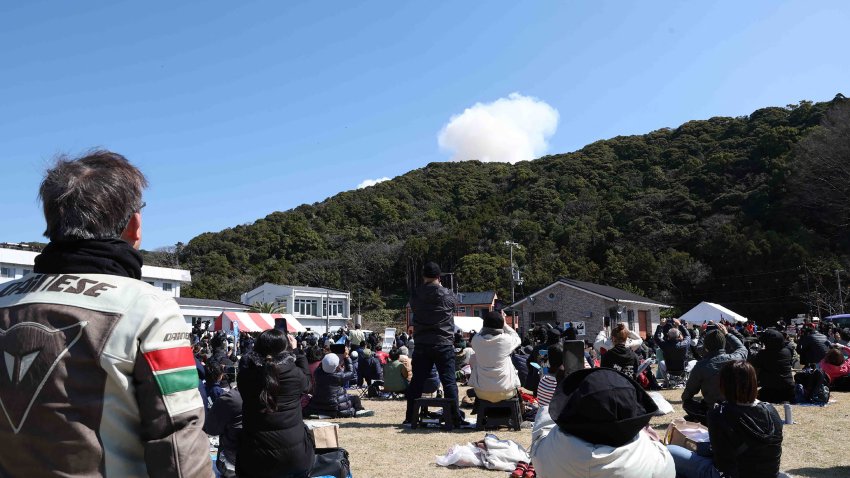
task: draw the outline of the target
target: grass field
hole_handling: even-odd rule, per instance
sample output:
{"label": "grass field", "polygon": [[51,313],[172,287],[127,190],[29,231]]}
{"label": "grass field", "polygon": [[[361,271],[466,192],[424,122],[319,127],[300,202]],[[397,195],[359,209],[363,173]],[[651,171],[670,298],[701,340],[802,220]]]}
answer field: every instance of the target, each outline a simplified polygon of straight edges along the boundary
{"label": "grass field", "polygon": [[[405,402],[400,400],[377,400],[363,399],[364,407],[377,411],[374,417],[330,420],[339,424],[340,445],[350,453],[354,478],[385,477],[451,477],[455,478],[478,477],[507,477],[509,473],[473,468],[446,468],[435,465],[435,457],[446,453],[453,444],[473,442],[484,438],[484,432],[472,430],[458,430],[447,432],[435,429],[408,429],[400,426],[405,412]],[[830,478],[850,478],[850,393],[832,393],[834,402],[824,408],[793,406],[795,424],[785,427],[781,470],[795,477]],[[652,419],[651,425],[662,434],[672,418],[683,416],[680,398],[681,390],[666,390],[661,393],[674,405],[674,413]],[[501,429],[493,432],[501,439],[510,439],[527,448],[530,444],[530,428],[518,432]]]}

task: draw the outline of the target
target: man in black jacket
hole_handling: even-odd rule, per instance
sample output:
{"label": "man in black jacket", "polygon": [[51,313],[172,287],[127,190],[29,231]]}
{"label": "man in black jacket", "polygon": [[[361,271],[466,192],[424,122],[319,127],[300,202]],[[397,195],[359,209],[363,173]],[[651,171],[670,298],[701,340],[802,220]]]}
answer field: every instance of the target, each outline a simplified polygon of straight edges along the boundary
{"label": "man in black jacket", "polygon": [[694,366],[696,362],[690,360],[689,356],[690,348],[690,340],[685,329],[680,324],[678,328],[670,328],[665,339],[660,343],[659,347],[662,351],[663,355],[663,360],[658,364],[662,374],[666,376],[667,372],[689,372]]}
{"label": "man in black jacket", "polygon": [[221,478],[232,478],[236,477],[235,467],[237,450],[240,436],[242,431],[242,398],[237,388],[233,388],[219,397],[213,404],[208,414],[204,427],[206,434],[219,436],[218,454],[215,465]]}
{"label": "man in black jacket", "polygon": [[800,355],[800,362],[804,365],[819,363],[825,356],[829,348],[830,344],[827,337],[816,329],[808,327],[803,328],[803,335],[797,346],[797,350]]}
{"label": "man in black jacket", "polygon": [[454,333],[453,311],[456,305],[456,297],[452,291],[442,286],[440,282],[441,269],[436,263],[428,262],[423,268],[424,284],[414,289],[410,301],[413,316],[412,320],[416,341],[412,359],[412,367],[413,377],[408,389],[407,400],[407,409],[405,423],[411,423],[416,413],[415,400],[421,397],[425,379],[429,376],[432,367],[436,366],[445,394],[445,398],[455,400],[455,425],[461,425],[462,416],[458,407],[458,390],[456,382],[453,339]]}
{"label": "man in black jacket", "polygon": [[794,400],[794,382],[792,374],[793,350],[787,343],[782,333],[775,329],[767,329],[761,335],[760,340],[765,348],[749,358],[750,363],[755,367],[758,375],[758,383],[761,388],[758,393],[758,400],[774,403],[790,402]]}

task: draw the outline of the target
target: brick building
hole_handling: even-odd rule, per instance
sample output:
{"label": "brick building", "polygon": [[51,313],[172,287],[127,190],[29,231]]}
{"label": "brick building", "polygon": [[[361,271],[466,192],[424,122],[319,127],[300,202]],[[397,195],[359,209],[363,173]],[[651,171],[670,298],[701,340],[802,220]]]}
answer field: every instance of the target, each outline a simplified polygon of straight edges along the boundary
{"label": "brick building", "polygon": [[629,329],[644,337],[652,333],[660,321],[660,309],[671,307],[659,302],[618,288],[565,278],[559,280],[517,302],[511,306],[519,316],[520,330],[526,331],[538,324],[576,322],[584,324],[585,335],[578,338],[592,340],[605,325],[607,316],[610,324],[625,322]]}

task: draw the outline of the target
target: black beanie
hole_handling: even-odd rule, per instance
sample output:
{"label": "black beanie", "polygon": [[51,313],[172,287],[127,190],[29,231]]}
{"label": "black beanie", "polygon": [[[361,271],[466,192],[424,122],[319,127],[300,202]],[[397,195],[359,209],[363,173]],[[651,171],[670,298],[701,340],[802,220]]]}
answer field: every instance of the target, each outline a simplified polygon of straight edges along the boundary
{"label": "black beanie", "polygon": [[719,350],[724,349],[726,340],[724,334],[719,330],[712,330],[706,334],[704,341],[704,346],[707,351],[711,352]]}
{"label": "black beanie", "polygon": [[434,262],[427,262],[423,267],[423,276],[427,278],[440,278],[441,272],[439,265]]}
{"label": "black beanie", "polygon": [[492,311],[487,312],[483,318],[483,326],[494,329],[502,329],[504,326],[504,319],[500,312]]}

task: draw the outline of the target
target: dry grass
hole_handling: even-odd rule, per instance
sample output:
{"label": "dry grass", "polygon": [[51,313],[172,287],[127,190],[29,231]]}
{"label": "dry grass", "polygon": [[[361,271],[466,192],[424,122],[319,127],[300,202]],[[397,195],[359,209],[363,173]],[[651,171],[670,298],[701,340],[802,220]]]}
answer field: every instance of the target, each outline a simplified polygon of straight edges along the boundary
{"label": "dry grass", "polygon": [[[340,425],[340,445],[348,450],[351,456],[353,476],[358,478],[389,477],[506,477],[508,473],[474,468],[445,468],[435,465],[435,457],[446,453],[453,444],[472,442],[482,439],[485,433],[473,430],[457,430],[450,432],[434,429],[412,429],[400,427],[405,411],[405,401],[396,401],[363,399],[364,407],[377,411],[375,417],[331,420]],[[832,478],[850,478],[850,447],[847,443],[850,426],[850,393],[833,393],[832,397],[836,402],[824,408],[793,406],[795,425],[785,427],[781,469],[795,477]],[[668,390],[661,393],[674,405],[674,414],[653,418],[652,426],[663,433],[671,418],[683,416],[680,399],[681,390]],[[530,445],[530,428],[516,432],[502,429],[494,432],[500,439],[510,439],[526,447]]]}

